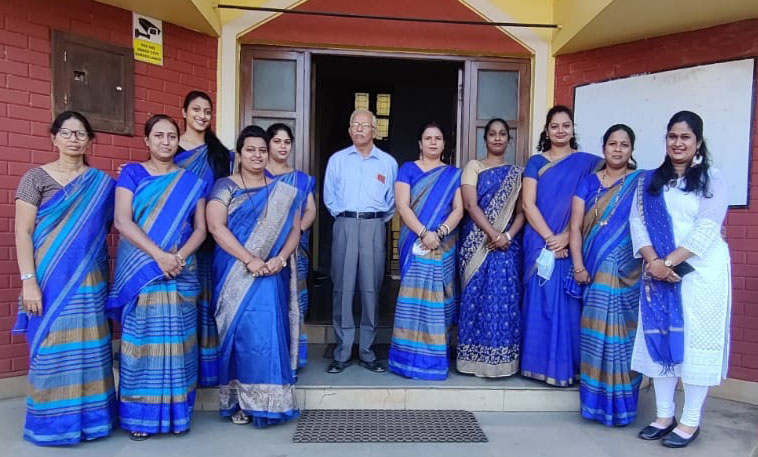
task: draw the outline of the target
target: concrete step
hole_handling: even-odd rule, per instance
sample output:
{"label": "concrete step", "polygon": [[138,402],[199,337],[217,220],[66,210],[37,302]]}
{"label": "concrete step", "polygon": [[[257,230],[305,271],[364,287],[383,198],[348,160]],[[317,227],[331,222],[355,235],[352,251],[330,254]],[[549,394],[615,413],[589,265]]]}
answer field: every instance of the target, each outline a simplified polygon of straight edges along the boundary
{"label": "concrete step", "polygon": [[[300,370],[296,393],[300,409],[463,409],[471,411],[575,412],[579,410],[579,396],[577,387],[558,388],[516,375],[511,377],[498,379],[485,379],[457,373],[453,368],[445,381],[427,381],[411,380],[389,373],[378,374],[370,372],[354,363],[341,374],[327,374],[326,369],[330,360],[324,357],[325,345],[309,345],[309,364]],[[196,409],[213,411],[218,410],[218,388],[199,389],[196,404]]]}

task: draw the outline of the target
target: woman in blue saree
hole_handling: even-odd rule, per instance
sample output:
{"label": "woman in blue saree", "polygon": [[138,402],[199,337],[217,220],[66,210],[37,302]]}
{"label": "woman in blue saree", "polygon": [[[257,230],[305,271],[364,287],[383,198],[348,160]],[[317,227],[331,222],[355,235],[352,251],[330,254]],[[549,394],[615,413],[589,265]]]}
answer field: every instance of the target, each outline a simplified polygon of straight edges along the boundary
{"label": "woman in blue saree", "polygon": [[422,126],[419,132],[420,159],[400,166],[395,184],[395,203],[403,224],[398,242],[401,280],[396,309],[388,365],[389,371],[409,378],[428,380],[445,380],[448,372],[448,349],[447,330],[454,323],[458,301],[458,294],[455,267],[457,234],[456,229],[463,213],[460,191],[460,169],[443,163],[444,138],[441,128],[435,121]]}
{"label": "woman in blue saree", "polygon": [[29,170],[21,179],[16,196],[16,251],[23,285],[14,333],[25,333],[29,348],[28,394],[24,439],[42,446],[69,445],[106,436],[110,433],[117,419],[117,404],[112,369],[111,336],[105,313],[108,284],[108,260],[106,238],[112,224],[115,182],[107,174],[86,165],[85,152],[95,134],[86,118],[77,112],[67,111],[57,116],[50,129],[53,144],[60,154],[56,161]]}
{"label": "woman in blue saree", "polygon": [[300,235],[300,209],[305,196],[295,185],[295,174],[291,173],[274,180],[267,178],[264,171],[268,157],[268,136],[258,126],[248,126],[241,132],[236,144],[237,160],[240,164],[239,172],[216,182],[207,208],[209,228],[217,243],[213,264],[215,314],[220,340],[220,412],[237,424],[252,423],[256,427],[264,427],[284,422],[299,415],[294,392],[294,371],[297,366],[299,313],[296,272],[288,276],[282,271],[296,250]]}
{"label": "woman in blue saree", "polygon": [[[206,200],[216,180],[229,175],[232,171],[233,153],[220,142],[210,127],[213,113],[213,105],[211,99],[206,93],[199,91],[190,91],[185,97],[182,109],[182,114],[185,120],[185,130],[180,138],[178,151],[174,159],[176,164],[190,171],[203,180],[205,187],[204,196]],[[199,352],[198,385],[204,387],[218,385],[218,336],[214,316],[214,310],[210,307],[213,287],[211,280],[211,267],[214,245],[213,238],[208,236],[196,253],[198,279],[202,288],[198,300],[197,312],[198,322],[197,327]]]}
{"label": "woman in blue saree", "polygon": [[307,360],[307,342],[306,329],[304,321],[309,305],[309,298],[307,281],[310,270],[310,229],[316,218],[316,208],[314,196],[315,178],[299,170],[295,170],[288,165],[287,161],[290,155],[294,138],[292,131],[285,123],[274,123],[266,130],[269,137],[269,159],[266,169],[266,176],[270,178],[280,177],[294,172],[296,185],[307,198],[303,202],[300,214],[300,226],[301,236],[295,255],[295,261],[290,266],[290,270],[296,270],[297,277],[298,297],[300,309],[300,323],[298,368],[305,367]]}
{"label": "woman in blue saree", "polygon": [[144,440],[151,434],[172,432],[178,434],[188,432],[194,404],[198,364],[196,327],[197,323],[196,306],[200,290],[194,253],[205,238],[204,195],[204,182],[192,173],[176,165],[173,160],[178,146],[179,129],[174,120],[164,115],[154,115],[145,124],[145,141],[150,151],[150,159],[144,163],[130,164],[123,168],[118,181],[116,195],[115,225],[120,234],[113,285],[108,302],[109,313],[120,320],[122,328],[119,389],[121,427],[131,432],[133,440]]}
{"label": "woman in blue saree", "polygon": [[456,365],[459,372],[484,377],[506,377],[518,372],[521,341],[522,252],[519,234],[524,224],[524,216],[519,203],[523,167],[505,164],[505,152],[510,138],[508,125],[505,120],[496,118],[488,122],[484,130],[487,154],[483,160],[472,160],[464,168],[461,185],[464,206],[467,213],[461,227],[458,261],[458,266],[462,288]]}
{"label": "woman in blue saree", "polygon": [[549,110],[537,149],[543,153],[531,157],[527,163],[523,181],[522,202],[528,224],[524,231],[524,266],[523,337],[521,371],[523,376],[538,379],[555,386],[568,386],[577,381],[580,367],[579,334],[581,307],[580,299],[565,293],[564,282],[572,276],[572,265],[568,255],[569,235],[568,231],[572,200],[580,181],[595,170],[601,157],[577,151],[578,147],[574,133],[573,114],[568,107],[557,105]]}
{"label": "woman in blue saree", "polygon": [[584,418],[598,421],[609,426],[624,426],[634,421],[637,413],[637,400],[641,376],[631,370],[631,358],[637,323],[641,261],[634,257],[629,222],[630,210],[640,174],[632,157],[635,135],[631,128],[623,124],[615,124],[607,130],[603,138],[604,166],[598,171],[585,177],[579,185],[573,200],[570,234],[570,248],[573,265],[573,280],[567,283],[574,294],[583,296],[580,335],[581,363],[580,387],[581,413]]}

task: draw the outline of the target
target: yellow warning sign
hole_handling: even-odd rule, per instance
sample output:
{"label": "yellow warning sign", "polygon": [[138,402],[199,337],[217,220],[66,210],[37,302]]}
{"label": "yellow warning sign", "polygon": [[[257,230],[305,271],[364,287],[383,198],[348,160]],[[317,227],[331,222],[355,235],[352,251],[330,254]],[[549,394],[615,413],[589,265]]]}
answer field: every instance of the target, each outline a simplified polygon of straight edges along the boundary
{"label": "yellow warning sign", "polygon": [[163,66],[162,28],[162,21],[145,16],[133,12],[133,42],[134,56],[135,60]]}
{"label": "yellow warning sign", "polygon": [[162,45],[139,39],[133,39],[134,56],[135,60],[141,61],[158,65],[163,65],[163,58]]}

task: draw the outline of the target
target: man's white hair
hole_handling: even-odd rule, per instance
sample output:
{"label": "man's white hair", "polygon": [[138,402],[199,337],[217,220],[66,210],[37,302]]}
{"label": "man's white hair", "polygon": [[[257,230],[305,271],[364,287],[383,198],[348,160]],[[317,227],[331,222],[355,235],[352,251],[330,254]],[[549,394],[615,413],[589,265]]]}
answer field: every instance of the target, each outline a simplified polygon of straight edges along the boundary
{"label": "man's white hair", "polygon": [[355,117],[359,114],[365,114],[370,115],[372,128],[377,129],[377,121],[376,117],[372,111],[364,109],[355,109],[350,116],[349,122],[350,126],[351,126]]}

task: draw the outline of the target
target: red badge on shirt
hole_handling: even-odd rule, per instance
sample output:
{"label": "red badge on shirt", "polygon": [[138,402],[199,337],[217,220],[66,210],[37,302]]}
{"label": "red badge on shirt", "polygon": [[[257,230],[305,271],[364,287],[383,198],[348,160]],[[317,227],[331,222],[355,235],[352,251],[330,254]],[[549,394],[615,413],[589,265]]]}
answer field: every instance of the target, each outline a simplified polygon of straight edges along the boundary
{"label": "red badge on shirt", "polygon": [[385,183],[386,179],[384,175],[378,173],[377,178],[383,185]]}

